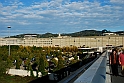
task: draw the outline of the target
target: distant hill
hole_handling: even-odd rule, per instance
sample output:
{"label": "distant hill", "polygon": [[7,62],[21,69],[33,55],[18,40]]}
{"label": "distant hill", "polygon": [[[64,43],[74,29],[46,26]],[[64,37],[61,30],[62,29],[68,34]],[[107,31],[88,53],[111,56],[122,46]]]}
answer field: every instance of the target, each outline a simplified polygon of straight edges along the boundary
{"label": "distant hill", "polygon": [[76,37],[89,36],[98,36],[102,35],[102,31],[90,30],[85,30],[83,31],[78,32],[67,34],[63,34],[61,35],[73,36],[71,37]]}
{"label": "distant hill", "polygon": [[11,36],[11,38],[24,38],[25,36],[26,35],[36,35],[37,38],[46,38],[53,37],[57,37],[58,35],[59,34],[46,33],[45,34],[20,34],[15,36]]}
{"label": "distant hill", "polygon": [[[77,37],[90,36],[100,36],[104,34],[102,33],[106,33],[109,32],[108,33],[112,31],[108,31],[106,30],[105,29],[101,31],[93,30],[86,30],[78,32],[70,33],[64,33],[60,35],[62,36],[66,36]],[[16,38],[24,38],[25,35],[38,35],[35,37],[39,38],[43,38],[56,37],[58,36],[58,34],[46,33],[44,34],[22,34],[14,36],[10,36]],[[118,32],[114,32],[112,33],[121,34],[124,35],[123,32],[124,34],[124,31],[116,31]]]}
{"label": "distant hill", "polygon": [[44,38],[55,37],[59,36],[58,35],[58,34],[46,33],[44,34],[43,34],[39,37]]}
{"label": "distant hill", "polygon": [[124,35],[124,31],[118,31],[114,33],[121,35]]}

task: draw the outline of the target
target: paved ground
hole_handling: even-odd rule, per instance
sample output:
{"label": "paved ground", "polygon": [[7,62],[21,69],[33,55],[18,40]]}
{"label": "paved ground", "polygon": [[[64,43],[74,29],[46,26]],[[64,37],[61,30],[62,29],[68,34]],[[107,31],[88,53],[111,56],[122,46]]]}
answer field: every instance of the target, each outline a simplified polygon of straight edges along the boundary
{"label": "paved ground", "polygon": [[121,73],[121,67],[119,66],[118,68],[119,76],[113,76],[111,72],[111,69],[108,62],[109,62],[108,58],[107,56],[107,60],[106,73],[106,83],[124,83],[124,77]]}
{"label": "paved ground", "polygon": [[121,69],[119,65],[118,70],[119,68],[119,76],[113,76],[111,73],[111,69],[109,74],[109,72],[106,72],[107,77],[106,75],[107,82],[105,83],[124,83],[124,77],[121,73]]}
{"label": "paved ground", "polygon": [[119,69],[119,76],[112,76],[111,74],[111,82],[114,83],[124,83],[124,77],[121,73],[121,67],[117,68]]}

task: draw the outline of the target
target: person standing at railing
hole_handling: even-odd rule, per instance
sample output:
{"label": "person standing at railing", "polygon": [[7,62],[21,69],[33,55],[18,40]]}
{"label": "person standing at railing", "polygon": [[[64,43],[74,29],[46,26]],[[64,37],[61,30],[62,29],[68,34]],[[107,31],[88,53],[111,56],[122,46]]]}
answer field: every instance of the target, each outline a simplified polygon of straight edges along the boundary
{"label": "person standing at railing", "polygon": [[110,54],[109,58],[110,62],[109,60],[111,68],[112,72],[112,73],[114,76],[118,76],[118,57],[119,59],[117,52],[116,48],[115,50],[114,48]]}
{"label": "person standing at railing", "polygon": [[119,59],[119,64],[121,65],[122,71],[121,72],[123,76],[124,74],[124,48],[121,54],[120,52]]}

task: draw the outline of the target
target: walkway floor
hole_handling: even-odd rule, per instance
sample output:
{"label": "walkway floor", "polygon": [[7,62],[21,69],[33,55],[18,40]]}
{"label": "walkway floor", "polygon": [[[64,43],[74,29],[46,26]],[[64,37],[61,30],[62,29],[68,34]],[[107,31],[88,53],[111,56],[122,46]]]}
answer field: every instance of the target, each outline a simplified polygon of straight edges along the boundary
{"label": "walkway floor", "polygon": [[107,60],[106,73],[106,83],[124,83],[124,77],[121,73],[121,67],[119,66],[118,68],[119,76],[113,76],[111,72],[111,69],[108,62],[109,62],[109,60],[107,56]]}
{"label": "walkway floor", "polygon": [[[124,76],[121,74],[121,67],[120,66],[118,68],[119,70],[118,72],[119,72],[119,76],[113,76],[110,70],[110,72],[106,72],[107,75],[109,75],[105,77],[108,77],[108,78],[106,78],[109,81],[105,83],[124,83]],[[109,77],[108,76],[109,76]]]}

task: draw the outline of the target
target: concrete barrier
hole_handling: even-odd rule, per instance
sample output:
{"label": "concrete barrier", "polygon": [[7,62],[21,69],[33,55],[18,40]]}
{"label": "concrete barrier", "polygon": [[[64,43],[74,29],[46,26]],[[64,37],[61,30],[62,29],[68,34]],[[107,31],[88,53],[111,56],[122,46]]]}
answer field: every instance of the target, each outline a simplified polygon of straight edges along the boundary
{"label": "concrete barrier", "polygon": [[99,58],[99,59],[94,62],[85,72],[74,81],[74,83],[105,83],[106,77],[106,58],[107,52],[104,52]]}
{"label": "concrete barrier", "polygon": [[[27,70],[17,69],[9,69],[7,72],[7,74],[13,75],[26,76],[31,76],[30,73],[31,72]],[[42,74],[41,73],[41,72],[38,72],[38,78],[39,76],[40,78]],[[33,71],[34,76],[37,76],[37,75],[36,71]]]}

